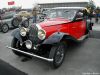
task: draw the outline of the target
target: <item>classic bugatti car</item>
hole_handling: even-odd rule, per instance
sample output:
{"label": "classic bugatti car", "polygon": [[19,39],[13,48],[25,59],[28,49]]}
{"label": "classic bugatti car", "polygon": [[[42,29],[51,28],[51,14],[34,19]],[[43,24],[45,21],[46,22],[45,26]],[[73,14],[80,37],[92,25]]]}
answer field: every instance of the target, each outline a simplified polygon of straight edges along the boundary
{"label": "classic bugatti car", "polygon": [[72,40],[77,42],[82,41],[88,36],[89,32],[92,28],[92,24],[94,24],[90,22],[92,21],[87,21],[87,20],[83,15],[82,9],[84,9],[85,8],[77,7],[60,7],[56,8],[51,8],[49,12],[46,20],[40,23],[36,24],[34,24],[28,28],[22,27],[18,29],[15,30],[12,34],[13,37],[11,47],[7,47],[10,49],[12,49],[13,53],[19,56],[26,56],[26,55],[39,58],[47,61],[51,62],[54,68],[58,68],[62,63],[64,59],[66,53],[64,52],[67,50],[66,45],[67,45],[67,41]]}

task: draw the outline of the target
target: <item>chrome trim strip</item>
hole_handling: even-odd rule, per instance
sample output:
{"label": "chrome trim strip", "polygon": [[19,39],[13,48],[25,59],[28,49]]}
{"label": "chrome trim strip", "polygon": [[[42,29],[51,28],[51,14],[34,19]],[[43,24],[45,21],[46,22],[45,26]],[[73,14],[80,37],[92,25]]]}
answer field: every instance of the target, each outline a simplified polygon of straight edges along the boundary
{"label": "chrome trim strip", "polygon": [[33,57],[36,57],[47,61],[52,62],[54,60],[52,59],[46,58],[36,55],[32,53],[24,52],[26,51],[21,51],[21,50],[10,47],[6,46],[8,49],[11,49],[16,51],[22,53],[29,55]]}

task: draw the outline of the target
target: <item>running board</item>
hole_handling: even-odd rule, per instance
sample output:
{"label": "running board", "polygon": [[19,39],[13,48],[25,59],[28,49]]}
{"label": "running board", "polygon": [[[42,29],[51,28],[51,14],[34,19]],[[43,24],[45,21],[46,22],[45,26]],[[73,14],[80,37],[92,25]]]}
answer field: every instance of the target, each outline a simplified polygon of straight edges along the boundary
{"label": "running board", "polygon": [[21,50],[10,47],[6,46],[8,49],[12,49],[13,50],[27,55],[38,58],[45,60],[49,62],[52,62],[54,60],[52,59],[51,59],[39,56],[32,53],[24,52],[26,51],[21,51]]}
{"label": "running board", "polygon": [[85,35],[78,39],[78,41],[81,41],[85,39],[89,34],[88,34],[86,35]]}

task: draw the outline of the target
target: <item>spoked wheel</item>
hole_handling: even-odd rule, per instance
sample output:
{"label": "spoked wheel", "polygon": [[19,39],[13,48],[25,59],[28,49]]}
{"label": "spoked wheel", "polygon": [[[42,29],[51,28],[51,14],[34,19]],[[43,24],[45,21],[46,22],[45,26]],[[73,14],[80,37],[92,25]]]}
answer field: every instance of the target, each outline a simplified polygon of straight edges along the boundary
{"label": "spoked wheel", "polygon": [[19,21],[17,18],[14,18],[12,21],[12,27],[13,25],[16,29],[18,27],[20,22]]}
{"label": "spoked wheel", "polygon": [[53,58],[53,64],[52,62],[53,68],[58,68],[62,63],[64,59],[65,55],[65,43],[62,42],[56,45],[51,48],[52,52],[54,49],[55,52]]}
{"label": "spoked wheel", "polygon": [[2,27],[2,32],[4,33],[8,32],[9,28],[10,27],[6,24],[3,24]]}

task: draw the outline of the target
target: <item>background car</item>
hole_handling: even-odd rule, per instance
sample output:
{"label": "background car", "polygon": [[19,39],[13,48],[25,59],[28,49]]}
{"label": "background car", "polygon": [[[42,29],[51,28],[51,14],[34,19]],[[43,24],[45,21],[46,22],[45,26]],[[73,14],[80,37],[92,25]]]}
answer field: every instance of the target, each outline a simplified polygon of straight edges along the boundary
{"label": "background car", "polygon": [[5,12],[1,14],[0,15],[0,30],[5,33],[8,32],[9,28],[13,28],[12,23],[13,16],[17,13],[14,11],[8,11],[10,12]]}
{"label": "background car", "polygon": [[[18,27],[18,26],[22,20],[22,18],[30,18],[32,16],[31,13],[30,13],[26,11],[21,11],[13,17],[12,24],[14,27]],[[27,20],[27,22],[28,22],[28,21]]]}

